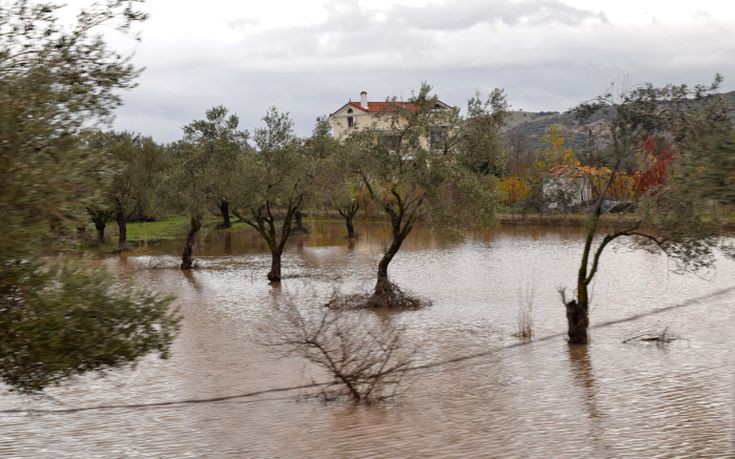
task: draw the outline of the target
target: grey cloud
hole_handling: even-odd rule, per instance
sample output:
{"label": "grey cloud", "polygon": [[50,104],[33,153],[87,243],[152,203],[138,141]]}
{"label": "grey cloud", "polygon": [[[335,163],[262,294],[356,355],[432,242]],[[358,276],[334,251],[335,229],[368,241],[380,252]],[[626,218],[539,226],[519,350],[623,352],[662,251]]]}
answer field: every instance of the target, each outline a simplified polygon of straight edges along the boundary
{"label": "grey cloud", "polygon": [[491,2],[475,0],[461,2],[455,1],[444,4],[432,4],[422,7],[397,6],[383,13],[362,8],[356,3],[331,3],[327,5],[328,16],[321,24],[307,26],[273,29],[249,35],[242,44],[262,56],[280,55],[286,57],[292,57],[308,55],[329,58],[374,54],[375,49],[389,54],[400,62],[412,58],[423,59],[422,50],[431,49],[439,45],[435,32],[460,32],[478,25],[493,25],[497,24],[535,26],[550,23],[557,23],[569,26],[579,25],[587,21],[607,22],[604,13],[584,10],[565,5],[557,0],[532,0],[521,2],[501,0]]}
{"label": "grey cloud", "polygon": [[237,30],[246,28],[252,26],[258,25],[260,23],[257,19],[245,17],[238,18],[227,21],[227,25],[232,28]]}
{"label": "grey cloud", "polygon": [[[299,134],[309,134],[317,116],[331,113],[350,98],[358,99],[360,90],[367,90],[372,101],[394,95],[405,98],[425,80],[434,85],[436,93],[446,102],[463,107],[477,88],[484,94],[495,87],[505,88],[512,106],[529,110],[564,110],[603,91],[609,82],[628,73],[634,82],[650,81],[656,84],[709,82],[716,71],[726,75],[724,90],[735,89],[735,30],[730,23],[702,19],[692,24],[600,27],[593,14],[576,16],[576,10],[550,14],[549,10],[557,1],[532,1],[505,12],[504,27],[498,27],[492,8],[515,1],[487,5],[479,2],[468,3],[467,12],[439,15],[441,5],[431,7],[425,12],[392,9],[386,16],[350,3],[345,6],[331,5],[326,19],[320,24],[268,30],[246,29],[241,42],[226,44],[194,40],[185,47],[175,43],[144,41],[136,58],[138,65],[146,66],[138,88],[124,95],[124,102],[115,127],[141,131],[165,142],[181,137],[181,126],[200,116],[212,105],[223,104],[240,115],[243,128],[254,129],[270,104],[292,113]],[[554,14],[567,15],[583,22],[573,27],[559,19],[532,27],[526,24]],[[524,25],[510,26],[512,20]]]}
{"label": "grey cloud", "polygon": [[477,0],[469,2],[456,0],[444,4],[415,7],[400,6],[395,8],[391,17],[395,22],[405,24],[414,28],[426,30],[449,31],[465,29],[480,24],[504,24],[513,26],[521,24],[536,25],[547,23],[556,22],[567,25],[576,25],[588,21],[596,21],[608,23],[604,13],[575,8],[564,4],[556,0],[532,0],[521,2],[506,0],[487,1]]}

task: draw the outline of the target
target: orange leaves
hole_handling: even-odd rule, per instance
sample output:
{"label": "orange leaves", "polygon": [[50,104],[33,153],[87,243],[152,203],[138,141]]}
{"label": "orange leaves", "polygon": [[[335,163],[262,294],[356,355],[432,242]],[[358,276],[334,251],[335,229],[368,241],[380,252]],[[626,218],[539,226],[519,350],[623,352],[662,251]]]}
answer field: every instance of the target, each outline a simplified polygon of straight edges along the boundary
{"label": "orange leaves", "polygon": [[654,193],[665,180],[667,175],[667,170],[673,159],[673,152],[669,144],[649,135],[641,144],[641,153],[643,157],[643,162],[644,168],[634,174],[634,190],[638,194]]}

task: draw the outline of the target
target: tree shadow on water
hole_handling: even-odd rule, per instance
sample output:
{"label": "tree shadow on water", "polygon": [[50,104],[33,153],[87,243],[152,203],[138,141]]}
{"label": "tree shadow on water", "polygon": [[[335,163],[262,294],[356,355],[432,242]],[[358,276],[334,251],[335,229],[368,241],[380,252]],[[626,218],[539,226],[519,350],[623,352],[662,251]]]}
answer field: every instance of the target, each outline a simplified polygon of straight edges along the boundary
{"label": "tree shadow on water", "polygon": [[567,347],[572,379],[574,385],[579,388],[580,394],[588,421],[587,425],[589,429],[588,437],[593,441],[596,450],[609,453],[610,448],[605,439],[602,423],[607,416],[600,408],[598,404],[598,399],[599,385],[595,377],[594,370],[590,357],[588,345],[573,345]]}

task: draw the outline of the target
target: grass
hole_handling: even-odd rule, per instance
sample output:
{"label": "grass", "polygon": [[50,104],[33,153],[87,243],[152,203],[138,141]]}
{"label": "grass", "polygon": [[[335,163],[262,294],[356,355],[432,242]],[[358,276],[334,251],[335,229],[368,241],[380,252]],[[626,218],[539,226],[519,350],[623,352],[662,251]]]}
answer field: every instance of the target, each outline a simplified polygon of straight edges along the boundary
{"label": "grass", "polygon": [[[127,223],[127,238],[129,242],[139,242],[159,240],[174,239],[185,237],[189,224],[189,218],[182,216],[176,216],[152,222]],[[116,231],[116,227],[113,225],[111,233]]]}
{"label": "grass", "polygon": [[517,325],[517,329],[513,336],[522,340],[531,340],[534,335],[533,310],[533,291],[527,288],[525,291],[519,288],[519,302],[520,306],[518,314]]}
{"label": "grass", "polygon": [[[173,216],[151,222],[136,222],[127,224],[127,238],[129,242],[143,242],[165,240],[180,239],[185,237],[189,228],[189,217],[183,216]],[[200,234],[204,234],[213,229],[221,222],[221,218],[217,216],[213,216],[204,219],[202,229]],[[241,221],[236,219],[232,221],[232,227],[228,229],[221,229],[218,231],[237,231],[242,229],[247,226]],[[109,231],[109,238],[114,240],[117,235],[117,227],[114,225],[108,225]]]}
{"label": "grass", "polygon": [[[128,242],[134,243],[185,238],[190,220],[185,216],[173,216],[156,221],[148,222],[127,223]],[[523,216],[516,214],[515,219],[501,211],[497,216],[500,225],[526,226],[584,227],[587,223],[589,215],[585,213],[567,214],[530,214]],[[342,223],[342,219],[337,216],[320,212],[306,212],[306,220],[316,223]],[[622,221],[632,221],[636,219],[636,214],[605,214],[602,219],[603,225],[613,225]],[[202,232],[205,233],[215,227],[220,221],[219,217],[213,216],[205,220]],[[380,214],[370,216],[364,214],[358,217],[358,222],[380,222],[384,220]],[[728,210],[725,220],[727,229],[735,229],[735,210]],[[107,238],[112,241],[116,240],[117,228],[113,221],[107,225]],[[240,231],[247,225],[240,221],[234,218],[232,228],[223,231]],[[90,226],[87,231],[94,235],[94,227]]]}

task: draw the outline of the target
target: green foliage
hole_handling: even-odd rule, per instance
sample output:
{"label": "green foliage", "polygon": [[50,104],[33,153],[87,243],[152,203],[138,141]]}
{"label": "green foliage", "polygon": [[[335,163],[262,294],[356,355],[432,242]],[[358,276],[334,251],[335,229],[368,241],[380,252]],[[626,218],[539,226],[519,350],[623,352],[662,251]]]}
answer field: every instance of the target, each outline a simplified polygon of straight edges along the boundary
{"label": "green foliage", "polygon": [[393,133],[398,141],[390,145],[380,141],[381,132],[365,129],[349,138],[346,155],[351,159],[350,169],[358,173],[373,200],[392,220],[398,218],[407,232],[419,218],[428,223],[443,227],[486,221],[492,218],[495,202],[495,177],[476,173],[466,167],[462,157],[455,155],[446,155],[443,151],[427,148],[422,141],[430,132],[431,126],[440,125],[454,116],[453,112],[437,113],[433,108],[437,101],[436,97],[429,95],[431,87],[424,83],[418,93],[409,100],[409,106],[390,106],[386,115],[392,118]]}
{"label": "green foliage", "polygon": [[[265,126],[255,130],[254,139],[257,148],[256,152],[250,151],[242,159],[241,172],[236,189],[236,196],[232,201],[234,212],[243,222],[256,230],[268,244],[273,257],[271,271],[267,274],[270,282],[279,282],[281,278],[281,269],[280,258],[292,230],[291,224],[296,212],[300,209],[310,190],[319,185],[313,182],[315,163],[321,149],[315,144],[310,148],[306,148],[293,132],[293,122],[287,113],[280,113],[275,107],[271,107],[262,119]],[[279,229],[275,219],[279,214],[284,217]]]}
{"label": "green foliage", "polygon": [[[293,123],[288,114],[279,112],[275,107],[270,107],[263,119],[265,126],[255,130],[254,139],[258,151],[251,151],[244,156],[237,188],[237,194],[233,201],[238,217],[261,233],[272,249],[282,249],[290,231],[290,220],[294,213],[302,204],[309,188],[315,185],[309,180],[313,175],[314,160],[311,154],[320,155],[314,144],[311,150],[304,147],[293,131]],[[286,218],[280,236],[276,236],[275,218],[277,209],[284,212]]]}
{"label": "green foliage", "polygon": [[239,121],[236,115],[228,115],[228,110],[222,106],[216,106],[206,111],[205,119],[192,121],[184,127],[184,139],[169,145],[168,149],[171,167],[167,180],[167,186],[173,211],[182,211],[187,215],[202,218],[208,209],[221,201],[233,198],[232,191],[239,176],[243,155],[249,148],[247,144],[248,132],[238,130]]}
{"label": "green foliage", "polygon": [[101,25],[114,25],[124,30],[143,16],[133,10],[129,2],[112,1],[83,10],[70,28],[60,28],[55,17],[59,7],[49,4],[33,4],[21,0],[0,7],[0,159],[3,163],[0,173],[0,351],[0,378],[13,389],[26,392],[40,390],[69,376],[130,363],[150,352],[157,351],[165,358],[177,329],[177,317],[166,309],[171,299],[115,283],[103,270],[90,270],[62,261],[47,261],[44,251],[48,243],[58,244],[57,234],[49,234],[47,227],[61,228],[64,222],[79,222],[93,193],[89,178],[90,171],[99,171],[98,178],[106,176],[105,157],[79,141],[82,127],[106,121],[120,101],[117,90],[132,87],[137,72],[125,58],[110,50],[97,31]]}
{"label": "green foliage", "polygon": [[248,143],[249,133],[238,129],[240,119],[234,114],[229,114],[227,109],[222,105],[213,107],[206,111],[206,119],[194,121],[184,127],[185,141],[197,146],[207,157],[208,162],[204,171],[207,175],[207,184],[217,201],[232,199],[231,190],[239,176],[237,167],[243,152],[250,149]]}
{"label": "green foliage", "polygon": [[92,171],[90,180],[98,186],[91,189],[91,195],[97,197],[87,209],[92,213],[98,213],[107,208],[110,218],[127,221],[135,217],[143,217],[151,214],[163,204],[158,201],[159,192],[158,185],[167,166],[164,149],[150,138],[127,132],[96,132],[86,134],[82,147],[93,151],[92,153],[100,158],[100,163],[104,165]]}
{"label": "green foliage", "polygon": [[314,169],[315,177],[310,188],[306,205],[321,206],[336,210],[344,216],[356,213],[359,208],[364,207],[368,198],[367,191],[360,178],[353,169],[348,152],[348,147],[342,144],[330,135],[323,121],[319,120],[312,136],[306,140],[305,145],[307,152],[315,162]]}
{"label": "green foliage", "polygon": [[479,93],[468,101],[467,116],[462,122],[458,132],[459,140],[458,144],[459,154],[464,165],[475,173],[488,174],[500,177],[506,169],[507,159],[500,136],[500,130],[505,124],[509,108],[506,98],[502,90],[494,89],[483,103]]}
{"label": "green foliage", "polygon": [[704,137],[697,143],[696,148],[689,148],[680,153],[680,166],[686,167],[690,172],[690,179],[694,180],[703,193],[704,198],[711,199],[723,205],[735,205],[735,129],[728,132],[717,132]]}
{"label": "green foliage", "polygon": [[75,375],[93,371],[101,372],[133,362],[152,352],[157,352],[165,359],[168,355],[170,346],[178,330],[179,318],[177,313],[169,308],[171,298],[157,295],[142,289],[118,284],[104,271],[87,269],[82,263],[65,260],[55,260],[47,263],[18,262],[5,267],[4,274],[14,276],[12,286],[7,289],[0,305],[0,378],[13,389],[23,392],[35,392]]}

